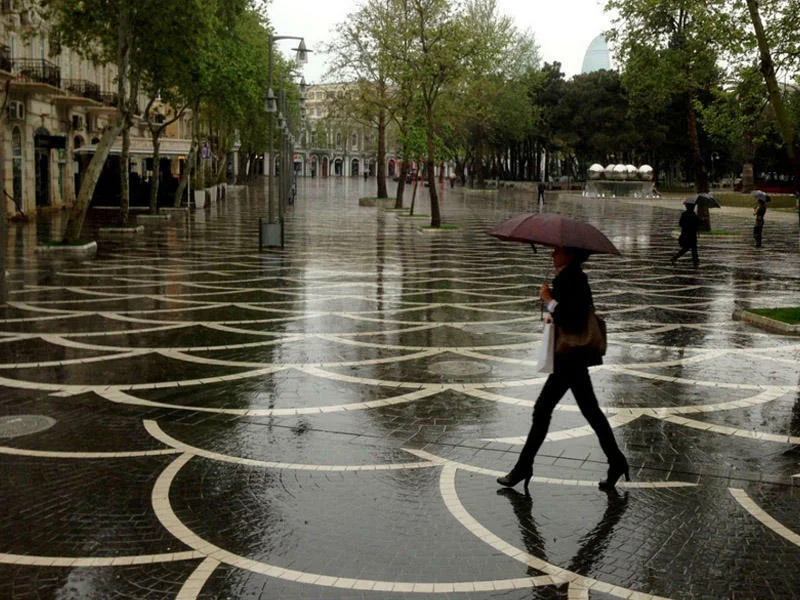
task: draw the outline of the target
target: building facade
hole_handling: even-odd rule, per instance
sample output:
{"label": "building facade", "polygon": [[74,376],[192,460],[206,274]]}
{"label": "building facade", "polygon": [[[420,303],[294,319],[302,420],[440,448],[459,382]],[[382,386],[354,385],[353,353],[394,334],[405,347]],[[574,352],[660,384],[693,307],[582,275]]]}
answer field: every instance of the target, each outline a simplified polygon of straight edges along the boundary
{"label": "building facade", "polygon": [[[22,0],[1,0],[0,8],[0,82],[8,97],[0,97],[0,103],[5,100],[6,108],[0,119],[0,158],[2,162],[7,214],[32,214],[49,207],[60,207],[75,200],[83,174],[91,158],[93,149],[104,129],[117,116],[116,69],[114,65],[94,64],[67,48],[57,55],[51,53],[48,24]],[[132,129],[132,152],[130,170],[140,180],[145,179],[152,168],[149,133],[145,123],[139,118]],[[179,170],[179,159],[188,152],[191,114],[172,125],[166,135],[183,141],[169,145],[165,156],[172,171]],[[145,107],[148,99],[141,95],[137,102],[140,108]]]}
{"label": "building facade", "polygon": [[[377,156],[378,136],[376,128],[358,122],[351,118],[337,117],[334,108],[337,101],[341,101],[353,84],[338,83],[334,84],[310,85],[306,93],[306,126],[294,155],[295,169],[298,175],[314,177],[345,176],[376,175],[378,171]],[[387,160],[381,167],[389,177],[399,172],[399,155],[396,151],[395,137],[390,130],[387,134]]]}

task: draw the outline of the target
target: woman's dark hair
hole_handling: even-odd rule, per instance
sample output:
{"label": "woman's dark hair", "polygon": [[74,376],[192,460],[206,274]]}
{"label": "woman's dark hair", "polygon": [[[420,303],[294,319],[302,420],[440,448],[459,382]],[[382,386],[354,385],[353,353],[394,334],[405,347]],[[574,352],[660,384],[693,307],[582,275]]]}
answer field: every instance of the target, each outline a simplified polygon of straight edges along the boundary
{"label": "woman's dark hair", "polygon": [[584,249],[580,248],[570,247],[566,247],[565,250],[570,253],[574,255],[573,261],[580,265],[584,263],[590,256],[590,252]]}

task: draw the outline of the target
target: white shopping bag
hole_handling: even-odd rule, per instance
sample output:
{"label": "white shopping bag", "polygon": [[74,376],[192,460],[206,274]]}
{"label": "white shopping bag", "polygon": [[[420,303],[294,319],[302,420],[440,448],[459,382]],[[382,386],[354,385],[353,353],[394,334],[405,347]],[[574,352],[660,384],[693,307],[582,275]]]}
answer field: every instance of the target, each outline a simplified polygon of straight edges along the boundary
{"label": "white shopping bag", "polygon": [[553,323],[549,322],[544,324],[542,339],[538,355],[537,372],[549,374],[553,372],[554,357],[555,332]]}

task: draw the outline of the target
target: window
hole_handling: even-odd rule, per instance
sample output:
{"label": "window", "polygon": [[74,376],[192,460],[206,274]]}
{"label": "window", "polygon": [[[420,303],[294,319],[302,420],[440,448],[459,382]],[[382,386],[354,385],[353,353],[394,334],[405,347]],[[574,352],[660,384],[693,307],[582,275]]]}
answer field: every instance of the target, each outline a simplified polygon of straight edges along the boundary
{"label": "window", "polygon": [[351,140],[352,145],[354,148],[357,147],[358,143],[357,135],[358,134],[354,133],[352,135],[352,142]]}
{"label": "window", "polygon": [[342,143],[342,135],[341,133],[337,133],[336,136],[336,142],[337,146],[341,145]]}

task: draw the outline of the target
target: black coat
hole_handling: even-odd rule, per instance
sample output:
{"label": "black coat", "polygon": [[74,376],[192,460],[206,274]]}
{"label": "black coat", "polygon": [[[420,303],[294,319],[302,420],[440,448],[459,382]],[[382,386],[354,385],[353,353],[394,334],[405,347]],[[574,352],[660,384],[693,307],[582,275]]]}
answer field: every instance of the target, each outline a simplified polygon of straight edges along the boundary
{"label": "black coat", "polygon": [[679,243],[682,248],[689,248],[697,245],[697,235],[700,225],[700,218],[691,210],[685,210],[681,215],[679,221],[679,225],[681,229],[681,233],[679,239]]}
{"label": "black coat", "polygon": [[[573,261],[556,276],[552,283],[552,296],[558,303],[552,316],[556,329],[556,341],[559,328],[569,333],[578,333],[585,330],[588,326],[589,313],[593,306],[593,299],[587,276],[583,271],[579,263]],[[555,355],[555,370],[560,371],[571,367],[584,366],[590,366],[602,364],[602,356],[573,356],[568,359]]]}

